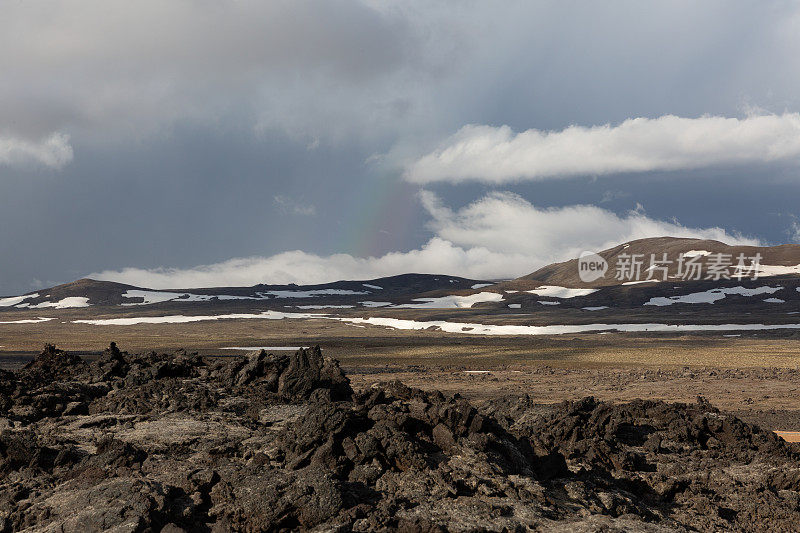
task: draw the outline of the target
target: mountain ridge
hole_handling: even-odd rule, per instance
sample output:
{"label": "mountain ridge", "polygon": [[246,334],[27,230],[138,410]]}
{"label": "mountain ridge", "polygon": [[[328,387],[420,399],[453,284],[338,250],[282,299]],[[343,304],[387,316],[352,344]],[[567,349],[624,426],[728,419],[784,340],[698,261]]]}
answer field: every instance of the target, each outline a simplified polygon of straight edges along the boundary
{"label": "mountain ridge", "polygon": [[[211,287],[188,289],[154,289],[86,278],[24,295],[0,298],[0,312],[49,309],[97,308],[124,312],[141,305],[152,311],[180,311],[198,308],[216,313],[247,312],[268,309],[280,311],[326,309],[344,313],[396,309],[470,309],[494,313],[533,312],[536,316],[575,311],[591,311],[597,318],[624,309],[645,313],[674,313],[669,309],[703,309],[692,304],[718,304],[713,311],[706,307],[704,312],[721,313],[720,306],[743,312],[745,308],[771,314],[794,310],[800,299],[800,245],[784,245],[768,247],[734,246],[712,240],[660,237],[622,243],[597,253],[609,264],[605,276],[589,282],[580,279],[577,258],[545,266],[530,274],[506,281],[477,280],[448,275],[411,273],[366,280],[342,280],[329,283],[308,285],[286,284],[279,285],[259,284],[248,287]],[[725,254],[732,263],[738,254],[761,257],[759,280],[749,278],[683,279],[677,274],[679,256],[687,256],[702,269],[710,268],[716,254]],[[641,259],[639,280],[618,279],[616,261],[633,257]],[[664,253],[674,263],[657,275],[668,278],[648,280],[647,262],[651,256],[662,257]]]}

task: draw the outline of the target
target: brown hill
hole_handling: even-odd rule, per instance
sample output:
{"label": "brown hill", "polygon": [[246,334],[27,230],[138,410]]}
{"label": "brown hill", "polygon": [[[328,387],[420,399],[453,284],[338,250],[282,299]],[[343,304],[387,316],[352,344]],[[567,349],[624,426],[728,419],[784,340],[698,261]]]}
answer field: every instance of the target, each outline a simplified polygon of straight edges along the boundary
{"label": "brown hill", "polygon": [[[636,240],[616,246],[598,253],[608,264],[608,270],[604,276],[592,282],[583,282],[579,275],[579,260],[575,258],[564,262],[551,264],[532,273],[502,285],[519,289],[526,289],[545,284],[567,287],[598,287],[624,284],[637,280],[624,276],[619,280],[617,266],[623,262],[631,261],[634,254],[641,262],[641,276],[637,281],[644,281],[648,276],[647,268],[651,265],[651,255],[658,263],[667,253],[667,260],[673,263],[663,265],[668,267],[667,280],[672,283],[689,280],[679,272],[679,259],[682,254],[692,256],[692,260],[701,265],[701,280],[706,278],[710,264],[718,260],[718,254],[724,254],[723,260],[730,260],[732,266],[728,270],[729,275],[734,275],[738,256],[743,253],[745,260],[745,266],[750,266],[751,258],[760,254],[760,277],[783,275],[790,275],[796,278],[800,273],[800,245],[791,244],[768,247],[744,246],[731,246],[718,241],[686,238],[661,237]],[[662,280],[664,274],[657,270],[652,277]],[[683,273],[687,272],[688,268],[684,268]],[[792,269],[785,267],[797,267]]]}

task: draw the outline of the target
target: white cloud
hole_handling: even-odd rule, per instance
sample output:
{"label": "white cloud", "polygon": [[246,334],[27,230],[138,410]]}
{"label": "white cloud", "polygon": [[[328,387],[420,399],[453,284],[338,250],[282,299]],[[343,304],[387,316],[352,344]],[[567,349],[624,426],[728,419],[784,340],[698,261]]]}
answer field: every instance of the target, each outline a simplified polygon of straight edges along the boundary
{"label": "white cloud", "polygon": [[151,288],[183,288],[239,285],[299,283],[304,284],[328,282],[343,279],[368,279],[410,272],[458,275],[478,279],[508,278],[527,274],[551,262],[576,257],[582,250],[600,250],[628,240],[666,235],[715,239],[734,244],[760,244],[754,240],[731,234],[720,228],[687,228],[676,223],[654,220],[638,211],[621,216],[594,206],[582,205],[559,208],[539,209],[519,196],[508,193],[491,194],[457,211],[446,208],[431,192],[422,192],[422,202],[432,218],[430,226],[436,235],[419,249],[365,258],[344,254],[322,256],[300,251],[286,252],[269,257],[238,258],[215,264],[186,269],[159,268],[151,270],[134,268],[90,274],[92,278],[126,283]]}
{"label": "white cloud", "polygon": [[592,205],[577,205],[554,208],[538,208],[520,196],[510,193],[492,193],[457,211],[445,207],[434,194],[424,190],[421,194],[423,204],[432,217],[429,226],[440,238],[466,248],[485,246],[497,251],[520,253],[537,266],[578,256],[582,251],[606,249],[620,243],[637,239],[662,236],[689,237],[718,240],[732,244],[758,245],[759,241],[726,232],[723,228],[689,228],[674,222],[658,220],[648,217],[639,208],[622,216]]}
{"label": "white cloud", "polygon": [[800,156],[800,113],[785,113],[753,116],[741,119],[712,116],[686,118],[668,115],[653,119],[645,118],[629,119],[616,126],[608,125],[588,127],[571,126],[561,131],[544,131],[532,129],[516,134],[507,126],[467,125],[447,140],[442,147],[411,163],[406,169],[406,178],[412,182],[425,183],[441,181],[458,182],[473,180],[498,183],[520,180],[539,180],[587,175],[701,168],[713,166],[784,160]]}
{"label": "white cloud", "polygon": [[[442,239],[434,238],[419,249],[406,252],[394,252],[378,257],[361,258],[346,254],[321,256],[300,251],[290,251],[268,257],[237,258],[220,263],[187,269],[158,269],[150,270],[129,268],[118,271],[108,271],[89,275],[95,279],[117,281],[152,288],[184,288],[235,285],[253,285],[259,283],[281,284],[288,283],[321,283],[344,279],[367,279],[409,272],[463,274],[478,277],[500,270],[508,255],[483,248],[464,249]],[[520,254],[519,263],[524,259]]]}
{"label": "white cloud", "polygon": [[796,220],[791,223],[791,225],[787,230],[787,234],[789,235],[791,242],[800,244],[800,223]]}
{"label": "white cloud", "polygon": [[73,151],[69,141],[69,136],[61,133],[55,133],[37,142],[10,136],[0,136],[0,165],[18,166],[35,165],[42,165],[57,169],[61,168],[73,160]]}

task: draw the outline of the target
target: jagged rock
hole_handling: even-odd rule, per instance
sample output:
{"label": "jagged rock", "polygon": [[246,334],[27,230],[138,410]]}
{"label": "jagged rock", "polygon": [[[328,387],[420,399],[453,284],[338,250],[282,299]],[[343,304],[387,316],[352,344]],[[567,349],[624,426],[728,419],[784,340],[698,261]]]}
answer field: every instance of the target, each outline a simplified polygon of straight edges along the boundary
{"label": "jagged rock", "polygon": [[127,354],[120,351],[115,342],[111,342],[109,346],[103,353],[94,363],[94,367],[101,380],[107,381],[115,377],[122,377],[126,375],[130,367],[126,359]]}
{"label": "jagged rock", "polygon": [[78,356],[58,349],[52,344],[46,344],[42,352],[32,361],[26,364],[17,375],[22,379],[29,382],[38,382],[40,383],[57,379],[62,380],[70,376],[81,373],[86,370],[87,364]]}
{"label": "jagged rock", "polygon": [[288,367],[279,374],[277,392],[286,397],[308,398],[316,389],[323,389],[330,390],[332,400],[350,399],[352,392],[349,381],[335,360],[324,358],[319,345],[307,350],[302,348],[289,358]]}

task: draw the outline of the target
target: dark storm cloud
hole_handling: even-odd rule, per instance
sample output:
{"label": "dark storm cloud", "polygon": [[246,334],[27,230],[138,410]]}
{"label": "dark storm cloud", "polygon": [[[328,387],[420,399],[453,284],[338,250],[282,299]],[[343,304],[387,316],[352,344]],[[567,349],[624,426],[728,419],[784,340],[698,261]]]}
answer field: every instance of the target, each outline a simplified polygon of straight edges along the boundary
{"label": "dark storm cloud", "polygon": [[[419,264],[483,274],[515,253],[469,237],[429,245],[445,227],[425,225],[434,215],[419,205],[414,186],[402,183],[402,170],[469,123],[519,132],[619,124],[631,118],[776,115],[800,111],[798,8],[789,2],[616,2],[563,2],[449,3],[336,0],[207,2],[86,0],[49,1],[0,4],[0,192],[0,293],[21,292],[34,282],[67,281],[87,273],[130,266],[146,268],[207,266],[234,257],[265,256],[298,249],[318,254],[353,253],[345,236],[374,230],[378,259],[391,250],[380,243],[381,230],[393,232],[392,246],[413,252],[374,263],[344,260],[338,273],[386,272]],[[606,190],[618,191],[600,216],[618,215],[619,231],[598,235],[593,243],[638,234],[627,212],[643,202],[652,223],[636,226],[662,232],[673,218],[698,231],[718,226],[769,242],[784,240],[797,212],[784,200],[800,193],[796,167],[791,160],[760,165],[748,159],[747,167],[608,175],[597,183],[581,175],[555,183],[502,185],[517,196],[497,196],[492,186],[438,184],[432,189],[462,222],[468,205],[522,212],[549,228],[541,210],[602,203]],[[387,189],[399,191],[389,204],[416,213],[409,228],[364,227],[364,215]],[[275,261],[257,262],[242,279],[273,276]],[[516,265],[547,259],[516,254]],[[778,219],[765,210],[774,201],[784,215]],[[549,258],[573,249],[551,245]]]}
{"label": "dark storm cloud", "polygon": [[267,2],[182,2],[145,0],[138,2],[61,0],[57,1],[3,3],[0,21],[0,66],[8,83],[0,84],[0,114],[5,129],[34,138],[63,129],[92,138],[106,139],[147,133],[178,120],[224,120],[245,112],[270,114],[280,112],[283,101],[297,88],[324,83],[333,91],[379,80],[415,60],[417,42],[404,18],[374,9],[360,2],[308,0]]}

